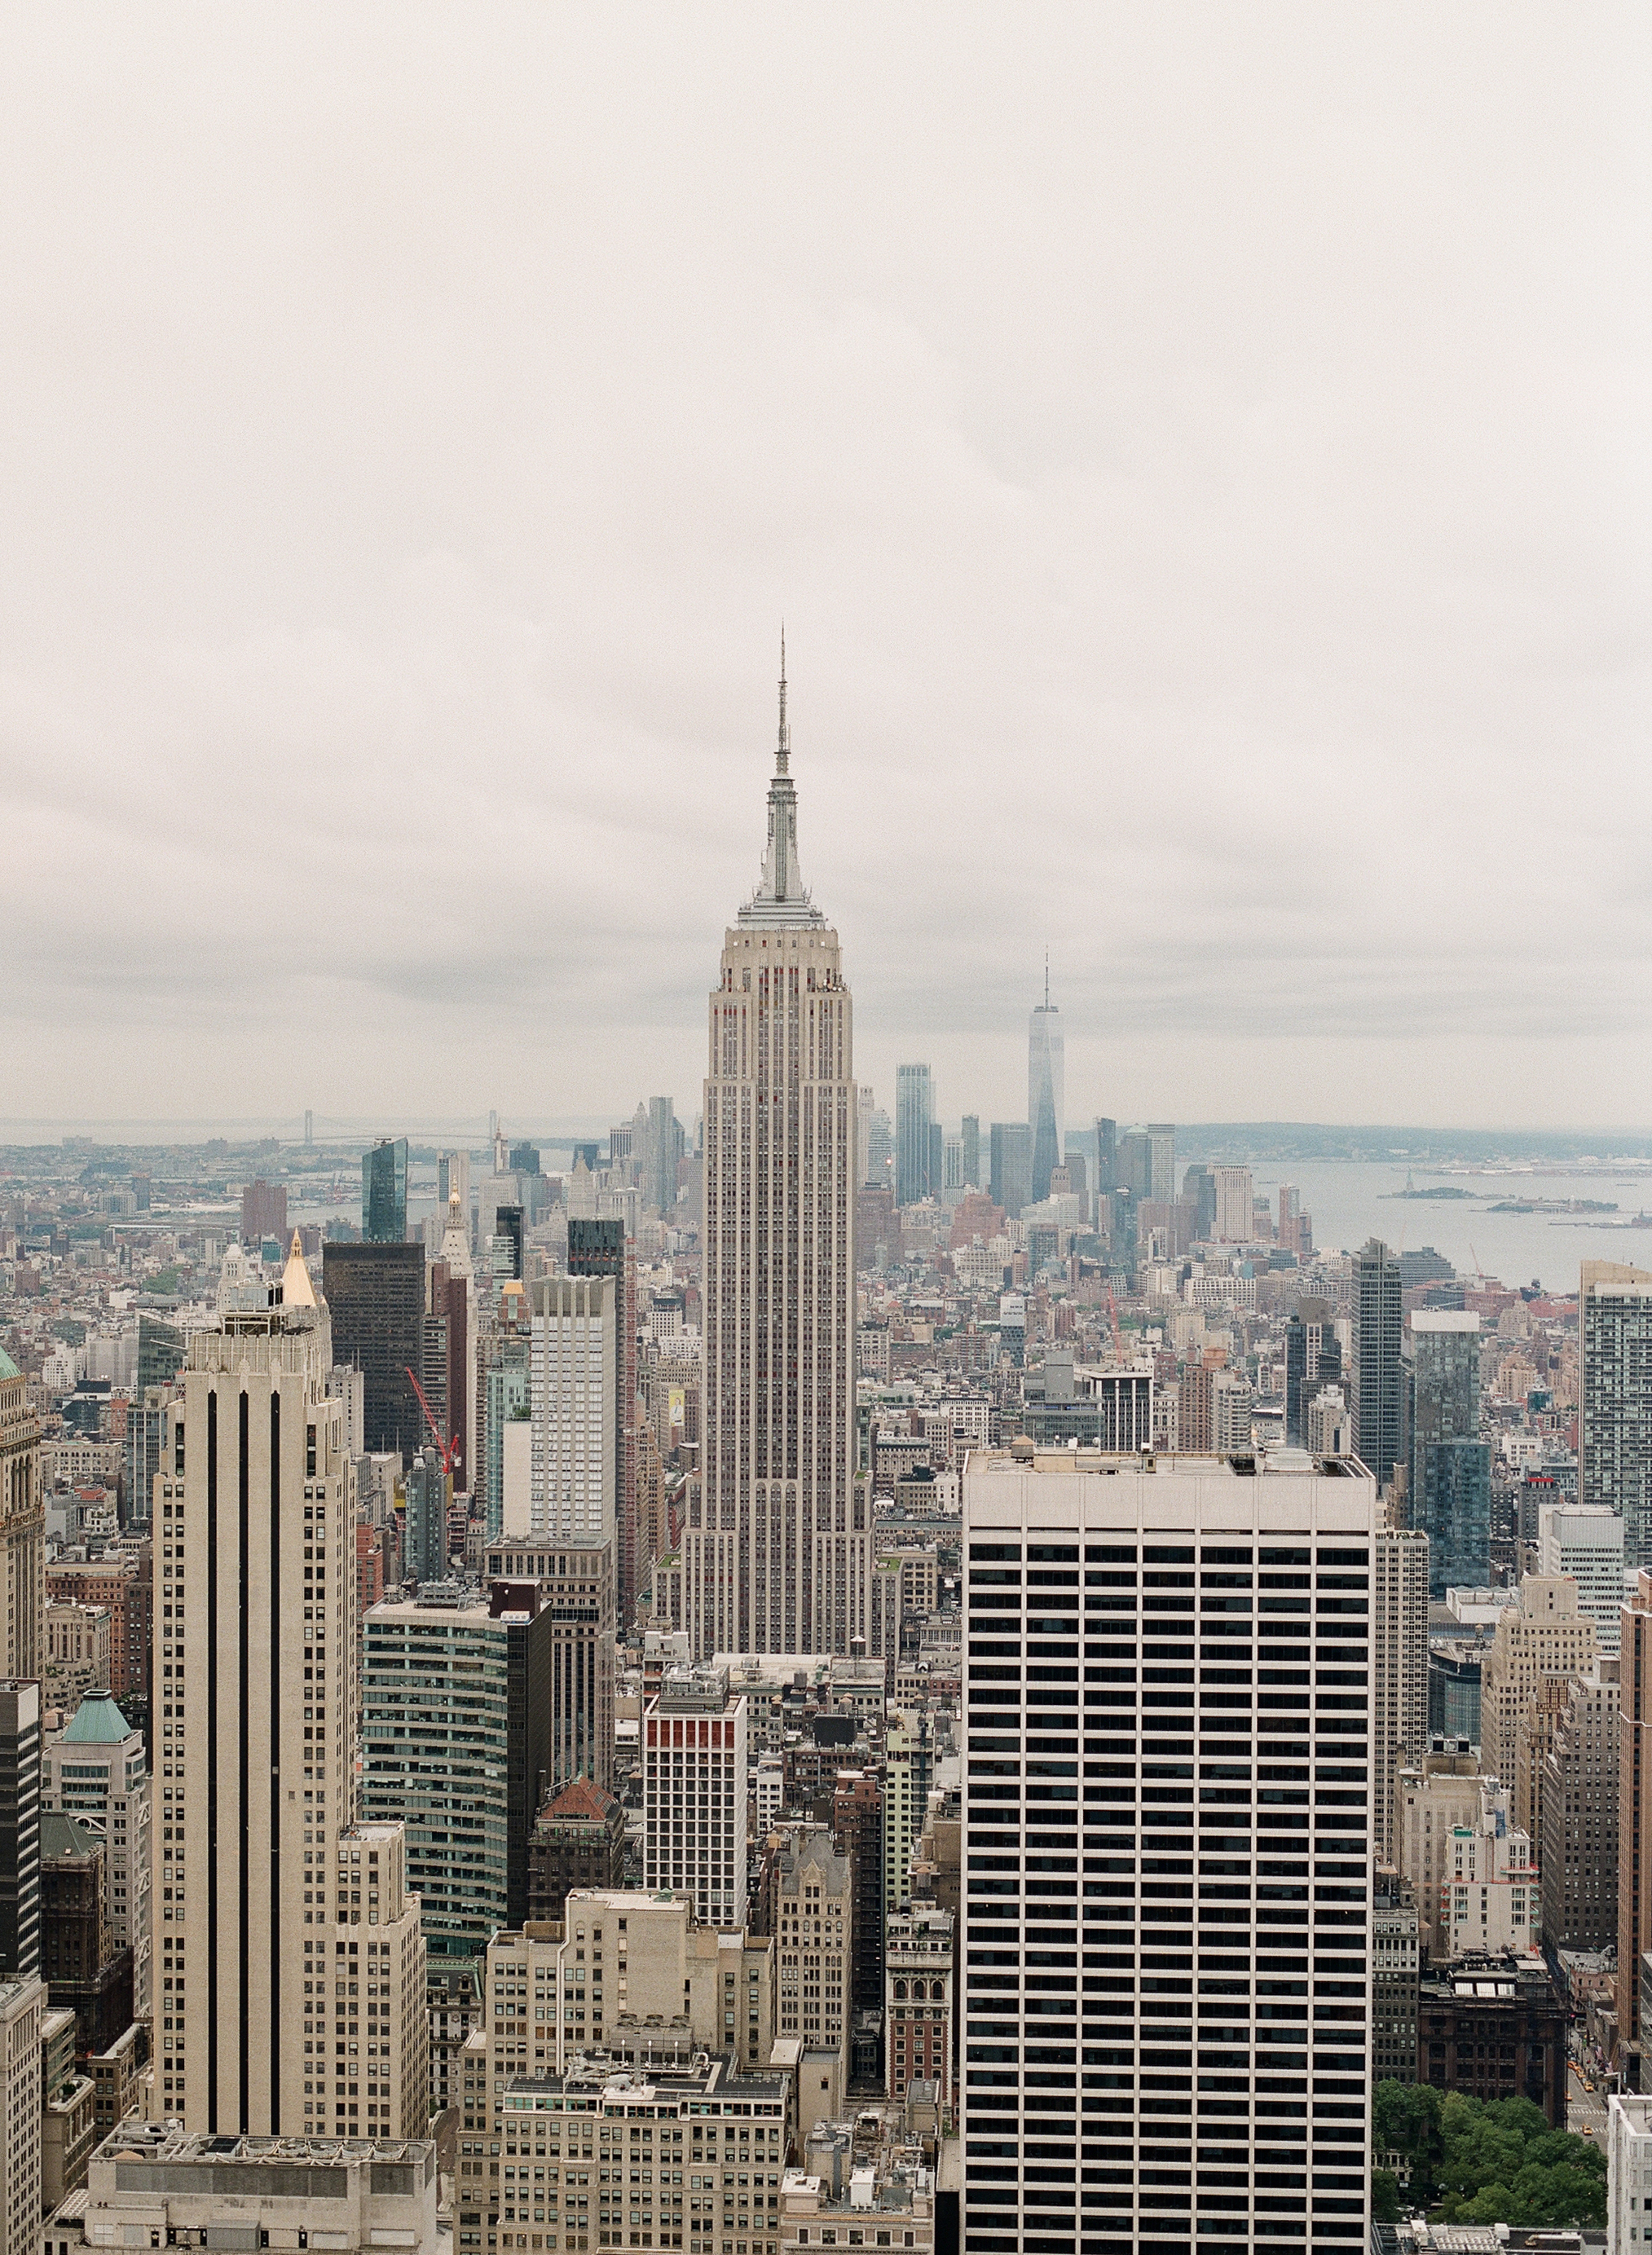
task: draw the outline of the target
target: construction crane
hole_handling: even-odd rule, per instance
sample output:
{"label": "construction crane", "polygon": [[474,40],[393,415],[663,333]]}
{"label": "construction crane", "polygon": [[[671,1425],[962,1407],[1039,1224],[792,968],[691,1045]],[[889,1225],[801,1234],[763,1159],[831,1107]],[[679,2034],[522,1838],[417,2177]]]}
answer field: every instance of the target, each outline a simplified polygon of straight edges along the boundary
{"label": "construction crane", "polygon": [[1121,1367],[1123,1361],[1121,1331],[1115,1299],[1110,1282],[1107,1288],[1107,1304],[1113,1344],[1115,1355]]}
{"label": "construction crane", "polygon": [[418,1379],[411,1367],[404,1366],[406,1374],[414,1390],[436,1445],[445,1475],[452,1476],[459,1465],[459,1454],[456,1441],[443,1434]]}

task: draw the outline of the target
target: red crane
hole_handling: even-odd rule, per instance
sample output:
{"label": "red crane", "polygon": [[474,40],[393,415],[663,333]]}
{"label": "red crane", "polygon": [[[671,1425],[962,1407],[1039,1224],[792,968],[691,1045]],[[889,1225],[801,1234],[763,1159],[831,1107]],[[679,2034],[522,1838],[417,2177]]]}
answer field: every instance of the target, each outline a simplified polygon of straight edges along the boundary
{"label": "red crane", "polygon": [[411,1367],[405,1366],[405,1373],[413,1387],[439,1451],[444,1473],[451,1477],[458,1462],[457,1444],[453,1439],[443,1435],[418,1377]]}

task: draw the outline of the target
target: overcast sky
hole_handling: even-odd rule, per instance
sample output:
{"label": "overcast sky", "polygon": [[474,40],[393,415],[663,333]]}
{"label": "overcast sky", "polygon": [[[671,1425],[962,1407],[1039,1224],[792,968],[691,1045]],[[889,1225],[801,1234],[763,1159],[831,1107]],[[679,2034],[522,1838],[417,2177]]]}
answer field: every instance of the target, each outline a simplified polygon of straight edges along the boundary
{"label": "overcast sky", "polygon": [[0,553],[0,1116],[580,1114],[619,1116],[657,1090],[699,1111],[707,995],[727,922],[757,876],[784,614],[804,874],[843,938],[861,1078],[891,1099],[896,1059],[929,1058],[946,1116],[1025,1108],[1025,1022],[1049,945],[1066,1030],[1069,1117],[1652,1124],[1648,596],[1651,30],[1644,7],[1527,7],[696,8],[11,9],[0,32],[0,435],[7,534]]}

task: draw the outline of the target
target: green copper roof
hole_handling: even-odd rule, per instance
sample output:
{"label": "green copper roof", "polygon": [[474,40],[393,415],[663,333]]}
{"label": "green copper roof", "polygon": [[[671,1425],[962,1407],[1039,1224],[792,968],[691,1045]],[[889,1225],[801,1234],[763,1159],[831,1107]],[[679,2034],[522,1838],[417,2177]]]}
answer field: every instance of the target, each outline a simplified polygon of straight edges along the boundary
{"label": "green copper roof", "polygon": [[62,1736],[62,1742],[81,1744],[117,1744],[132,1735],[132,1728],[110,1694],[95,1691],[84,1697]]}
{"label": "green copper roof", "polygon": [[17,1366],[3,1348],[0,1348],[0,1381],[17,1378],[21,1374]]}

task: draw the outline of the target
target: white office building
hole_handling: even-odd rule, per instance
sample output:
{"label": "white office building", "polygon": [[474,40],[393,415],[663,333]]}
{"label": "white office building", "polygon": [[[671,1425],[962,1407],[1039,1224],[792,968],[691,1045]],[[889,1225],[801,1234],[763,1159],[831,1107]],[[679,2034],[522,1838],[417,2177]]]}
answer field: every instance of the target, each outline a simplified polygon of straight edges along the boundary
{"label": "white office building", "polygon": [[531,1286],[530,1524],[508,1526],[507,1532],[527,1539],[594,1545],[615,1539],[617,1497],[616,1408],[621,1366],[621,1280],[610,1275],[566,1275],[544,1280]]}
{"label": "white office building", "polygon": [[1546,1577],[1571,1576],[1578,1582],[1578,1610],[1595,1622],[1599,1651],[1609,1656],[1619,1653],[1620,1612],[1624,1603],[1625,1525],[1621,1514],[1605,1504],[1565,1504],[1543,1507],[1539,1514],[1538,1574]]}
{"label": "white office building", "polygon": [[724,1929],[745,1923],[747,1887],[748,1709],[744,1697],[731,1697],[727,1668],[703,1665],[668,1669],[643,1720],[644,1790],[644,1881],[648,1890],[690,1894],[697,1918]]}
{"label": "white office building", "polygon": [[1606,2255],[1635,2255],[1647,2239],[1648,2204],[1652,2200],[1652,2097],[1640,2094],[1611,2095],[1607,2102],[1606,2148],[1607,2167]]}
{"label": "white office building", "polygon": [[1243,1470],[1214,1458],[1122,1458],[1017,1445],[971,1461],[964,1486],[964,1552],[967,1593],[964,2126],[969,2228],[1004,2251],[1080,2246],[1099,2255],[1187,2248],[1196,2216],[1201,2255],[1248,2255],[1284,2237],[1357,2251],[1366,2236],[1368,2171],[1371,1577],[1377,1489],[1362,1465],[1283,1450]]}

